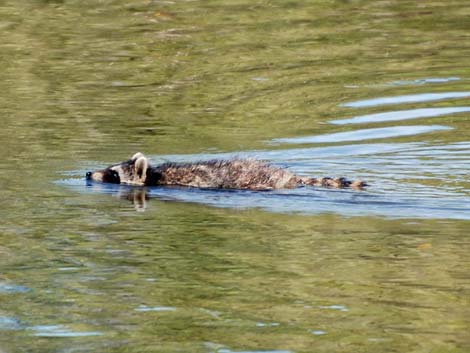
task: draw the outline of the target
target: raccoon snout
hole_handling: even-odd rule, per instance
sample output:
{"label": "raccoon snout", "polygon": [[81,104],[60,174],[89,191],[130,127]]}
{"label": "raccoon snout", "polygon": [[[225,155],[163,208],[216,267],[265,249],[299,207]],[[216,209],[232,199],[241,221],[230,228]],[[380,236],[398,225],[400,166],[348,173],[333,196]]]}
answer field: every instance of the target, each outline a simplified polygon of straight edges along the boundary
{"label": "raccoon snout", "polygon": [[90,180],[92,176],[92,171],[91,173],[90,171],[86,173],[86,179],[89,180]]}

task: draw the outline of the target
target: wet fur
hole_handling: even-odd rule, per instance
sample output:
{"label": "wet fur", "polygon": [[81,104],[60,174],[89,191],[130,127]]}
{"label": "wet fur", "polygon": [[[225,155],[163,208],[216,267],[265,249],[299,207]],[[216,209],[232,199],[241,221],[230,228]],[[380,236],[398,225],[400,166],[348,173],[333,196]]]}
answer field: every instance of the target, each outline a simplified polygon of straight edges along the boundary
{"label": "wet fur", "polygon": [[323,178],[317,179],[298,176],[286,169],[279,168],[258,160],[250,159],[213,160],[191,163],[165,163],[154,167],[149,165],[147,158],[140,153],[136,153],[130,160],[114,165],[102,170],[87,173],[87,179],[103,182],[153,186],[160,185],[174,185],[203,188],[265,190],[289,188],[293,188],[305,185],[341,188],[346,187],[361,188],[365,186],[365,182],[359,181],[352,182],[342,178]]}

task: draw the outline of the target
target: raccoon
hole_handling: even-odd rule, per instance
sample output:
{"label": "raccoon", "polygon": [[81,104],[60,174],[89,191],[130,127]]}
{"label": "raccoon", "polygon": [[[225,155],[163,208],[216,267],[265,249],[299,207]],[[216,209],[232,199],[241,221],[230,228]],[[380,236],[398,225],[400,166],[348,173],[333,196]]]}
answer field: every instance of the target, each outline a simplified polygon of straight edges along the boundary
{"label": "raccoon", "polygon": [[309,178],[296,175],[289,171],[255,159],[237,159],[221,160],[217,159],[190,163],[165,163],[155,166],[150,166],[147,158],[140,152],[135,154],[128,160],[108,167],[102,170],[86,173],[87,180],[109,183],[145,186],[170,185],[203,188],[238,189],[257,190],[287,189],[303,186],[318,186],[338,188],[352,187],[358,189],[364,188],[367,184],[361,180],[351,181],[344,178]]}

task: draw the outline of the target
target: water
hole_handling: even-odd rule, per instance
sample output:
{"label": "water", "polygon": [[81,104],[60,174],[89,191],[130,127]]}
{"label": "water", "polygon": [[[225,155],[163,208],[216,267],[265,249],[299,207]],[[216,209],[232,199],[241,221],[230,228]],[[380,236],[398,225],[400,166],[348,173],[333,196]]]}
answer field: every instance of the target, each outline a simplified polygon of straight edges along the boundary
{"label": "water", "polygon": [[[2,122],[0,170],[0,352],[337,352],[470,352],[470,273],[468,232],[470,215],[470,137],[469,4],[463,0],[415,2],[399,1],[250,2],[246,1],[108,1],[95,2],[69,1],[6,1],[0,4],[0,118]],[[148,155],[153,163],[239,156],[260,158],[307,176],[344,176],[365,179],[371,186],[363,191],[304,188],[266,192],[205,190],[178,188],[135,188],[85,183],[84,172],[127,158],[138,150]]]}
{"label": "water", "polygon": [[445,92],[443,93],[426,93],[406,95],[401,96],[387,97],[383,97],[371,99],[356,101],[342,104],[342,106],[347,107],[357,108],[378,106],[383,105],[390,105],[397,104],[414,103],[429,102],[450,99],[462,98],[466,98],[470,97],[470,92]]}
{"label": "water", "polygon": [[448,126],[436,125],[425,126],[416,125],[414,126],[398,126],[381,128],[363,129],[352,131],[321,135],[293,138],[282,138],[272,140],[276,143],[302,144],[315,143],[326,143],[345,142],[358,141],[389,138],[407,136],[411,136],[435,131],[450,130],[452,129]]}
{"label": "water", "polygon": [[345,124],[356,124],[367,123],[382,122],[397,121],[433,117],[446,116],[458,113],[470,112],[470,107],[453,107],[449,108],[429,108],[395,111],[358,116],[348,119],[331,120],[330,123],[342,125]]}

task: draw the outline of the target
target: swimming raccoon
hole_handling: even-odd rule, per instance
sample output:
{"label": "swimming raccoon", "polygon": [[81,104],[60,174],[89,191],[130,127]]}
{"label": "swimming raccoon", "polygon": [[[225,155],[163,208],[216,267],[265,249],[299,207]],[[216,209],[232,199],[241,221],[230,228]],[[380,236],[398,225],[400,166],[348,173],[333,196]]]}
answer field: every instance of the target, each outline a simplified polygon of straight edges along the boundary
{"label": "swimming raccoon", "polygon": [[147,158],[140,152],[135,154],[128,160],[108,167],[102,170],[86,173],[86,179],[107,183],[148,186],[165,185],[173,185],[203,188],[239,189],[258,190],[267,190],[299,187],[304,185],[340,188],[350,187],[358,189],[365,187],[366,183],[362,181],[349,181],[344,178],[332,178],[326,177],[317,179],[299,176],[289,171],[255,159],[237,159],[221,160],[217,159],[190,163],[165,163],[155,166],[150,166]]}

